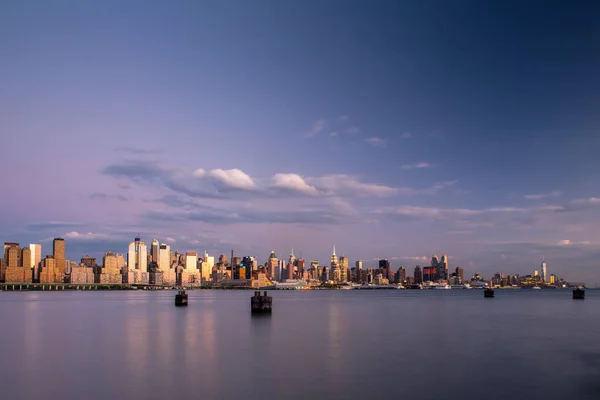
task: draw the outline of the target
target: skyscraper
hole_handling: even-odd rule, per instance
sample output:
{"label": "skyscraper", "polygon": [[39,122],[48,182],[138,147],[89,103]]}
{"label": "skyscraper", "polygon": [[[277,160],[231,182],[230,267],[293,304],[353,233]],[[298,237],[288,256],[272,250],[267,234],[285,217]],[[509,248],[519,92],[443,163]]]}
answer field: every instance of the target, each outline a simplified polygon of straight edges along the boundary
{"label": "skyscraper", "polygon": [[330,260],[332,279],[335,282],[340,282],[341,277],[339,264],[337,254],[336,256],[335,246],[333,246],[333,253]]}
{"label": "skyscraper", "polygon": [[156,239],[154,239],[151,244],[151,255],[152,261],[156,262],[158,265],[159,261],[159,253],[160,245],[158,240]]}
{"label": "skyscraper", "polygon": [[31,264],[33,268],[33,274],[34,278],[33,279],[37,281],[39,278],[39,270],[41,259],[41,244],[29,244],[29,247],[31,251]]}
{"label": "skyscraper", "polygon": [[380,259],[379,262],[379,268],[381,271],[383,278],[389,279],[390,265],[389,260],[385,259]]}
{"label": "skyscraper", "polygon": [[146,244],[140,240],[140,237],[136,237],[134,241],[130,243],[128,251],[127,265],[128,267],[128,283],[144,283],[144,273],[146,278],[148,277],[147,272],[148,272],[147,265],[147,251]]}
{"label": "skyscraper", "polygon": [[166,244],[162,243],[164,244],[160,244],[159,248],[158,259],[158,263],[157,261],[158,266],[163,272],[167,270],[171,267],[171,253],[170,246]]}
{"label": "skyscraper", "polygon": [[543,260],[541,264],[541,277],[543,282],[546,282],[548,277],[547,272],[547,266],[545,262],[545,260]]}
{"label": "skyscraper", "polygon": [[[277,257],[274,252],[275,251],[272,251],[269,256],[268,258],[265,266],[267,271],[267,277],[272,278],[275,276],[275,270],[278,265],[279,265],[279,261]],[[281,279],[281,276],[277,277]]]}
{"label": "skyscraper", "polygon": [[62,282],[66,273],[65,246],[65,240],[62,238],[55,238],[53,241],[53,255],[55,264],[55,268],[57,276],[57,281]]}
{"label": "skyscraper", "polygon": [[197,269],[198,256],[197,252],[186,252],[185,259],[185,269],[192,271]]}
{"label": "skyscraper", "polygon": [[349,261],[347,257],[343,256],[339,258],[340,272],[340,281],[343,282],[347,282],[348,280],[348,271]]}
{"label": "skyscraper", "polygon": [[415,284],[419,284],[423,282],[423,276],[422,272],[421,267],[417,265],[414,270],[414,280]]}

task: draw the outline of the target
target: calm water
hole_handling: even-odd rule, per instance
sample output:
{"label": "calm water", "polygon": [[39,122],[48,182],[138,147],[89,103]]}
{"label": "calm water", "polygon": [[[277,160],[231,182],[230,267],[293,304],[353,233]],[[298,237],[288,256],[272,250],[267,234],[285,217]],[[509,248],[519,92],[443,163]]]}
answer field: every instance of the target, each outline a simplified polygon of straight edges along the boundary
{"label": "calm water", "polygon": [[320,398],[341,399],[380,398],[451,399],[600,398],[600,292],[587,290],[585,301],[572,301],[570,291],[496,291],[496,299],[484,299],[482,291],[274,291],[274,314],[270,317],[251,317],[249,310],[250,291],[204,291],[191,291],[189,308],[174,308],[174,292],[0,292],[0,388],[3,399],[65,398],[106,399],[135,398],[139,399],[204,398],[235,399]]}

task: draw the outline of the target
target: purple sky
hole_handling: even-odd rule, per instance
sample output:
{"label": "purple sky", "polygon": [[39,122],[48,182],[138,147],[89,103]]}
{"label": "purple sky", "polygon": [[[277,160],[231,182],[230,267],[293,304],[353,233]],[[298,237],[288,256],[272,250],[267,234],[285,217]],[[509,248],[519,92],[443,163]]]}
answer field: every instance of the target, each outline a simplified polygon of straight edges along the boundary
{"label": "purple sky", "polygon": [[427,263],[432,254],[449,254],[451,268],[460,265],[469,273],[531,273],[545,257],[549,271],[572,281],[600,282],[600,192],[599,73],[600,11],[593,2],[490,2],[484,1],[322,2],[229,1],[223,2],[161,2],[4,1],[0,5],[0,126],[4,193],[0,215],[0,240],[42,244],[49,254],[51,237],[66,237],[68,257],[76,260],[86,253],[100,257],[106,251],[124,252],[138,231],[146,243],[156,238],[182,251],[254,255],[263,263],[271,250],[286,258],[292,247],[305,258],[327,262],[335,243],[338,253],[374,266],[377,257],[390,258],[393,268]]}

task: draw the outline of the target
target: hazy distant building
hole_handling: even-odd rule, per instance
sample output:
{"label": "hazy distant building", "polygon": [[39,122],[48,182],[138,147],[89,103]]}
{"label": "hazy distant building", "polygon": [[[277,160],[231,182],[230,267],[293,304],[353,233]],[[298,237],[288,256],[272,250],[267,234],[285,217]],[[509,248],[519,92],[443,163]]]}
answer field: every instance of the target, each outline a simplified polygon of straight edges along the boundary
{"label": "hazy distant building", "polygon": [[399,283],[404,283],[406,280],[406,270],[402,265],[398,270],[396,275],[396,282]]}
{"label": "hazy distant building", "polygon": [[464,282],[464,271],[462,268],[458,267],[457,267],[455,271],[456,275],[457,276],[459,280],[459,284],[463,284]]}
{"label": "hazy distant building", "polygon": [[436,278],[445,280],[448,279],[448,266],[449,268],[448,260],[448,256],[444,254],[441,258],[440,262],[438,264],[437,273],[438,277]]}

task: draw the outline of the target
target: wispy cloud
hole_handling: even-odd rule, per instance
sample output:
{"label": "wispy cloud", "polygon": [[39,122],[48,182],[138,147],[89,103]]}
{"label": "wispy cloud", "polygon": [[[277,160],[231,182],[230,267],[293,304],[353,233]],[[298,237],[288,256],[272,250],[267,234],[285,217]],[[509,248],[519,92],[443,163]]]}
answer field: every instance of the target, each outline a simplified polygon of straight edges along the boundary
{"label": "wispy cloud", "polygon": [[404,139],[407,139],[413,137],[413,136],[412,132],[407,132],[409,131],[405,132],[404,132],[400,134],[400,137]]}
{"label": "wispy cloud", "polygon": [[115,152],[132,154],[139,155],[152,155],[161,153],[161,150],[155,149],[150,149],[134,147],[129,147],[125,146],[123,147],[118,147],[114,149]]}
{"label": "wispy cloud", "polygon": [[91,199],[95,199],[95,200],[99,199],[103,200],[110,199],[115,199],[121,201],[128,201],[127,197],[123,195],[112,195],[104,193],[96,192],[91,194],[88,197]]}
{"label": "wispy cloud", "polygon": [[324,129],[326,121],[324,118],[323,118],[316,121],[311,128],[311,129],[306,132],[305,131],[305,136],[308,137],[312,137],[320,133]]}
{"label": "wispy cloud", "polygon": [[356,134],[360,132],[360,128],[356,126],[352,126],[346,129],[345,128],[345,132],[351,134]]}
{"label": "wispy cloud", "polygon": [[433,168],[434,165],[430,163],[426,162],[418,162],[420,163],[406,164],[401,166],[401,168],[406,170],[419,169],[424,169]]}
{"label": "wispy cloud", "polygon": [[67,222],[49,221],[51,222],[46,222],[34,224],[27,225],[27,230],[53,230],[59,228],[69,228],[82,226],[85,224],[81,222]]}
{"label": "wispy cloud", "polygon": [[555,198],[560,196],[562,192],[558,191],[555,191],[548,193],[528,194],[524,195],[524,198],[530,200],[537,200],[547,198]]}
{"label": "wispy cloud", "polygon": [[106,234],[101,234],[89,232],[87,233],[80,233],[76,231],[72,231],[65,234],[64,233],[64,238],[66,239],[79,240],[97,240],[110,239],[110,236]]}
{"label": "wispy cloud", "polygon": [[370,137],[365,139],[365,141],[369,144],[375,147],[384,147],[386,143],[386,141],[378,137]]}

